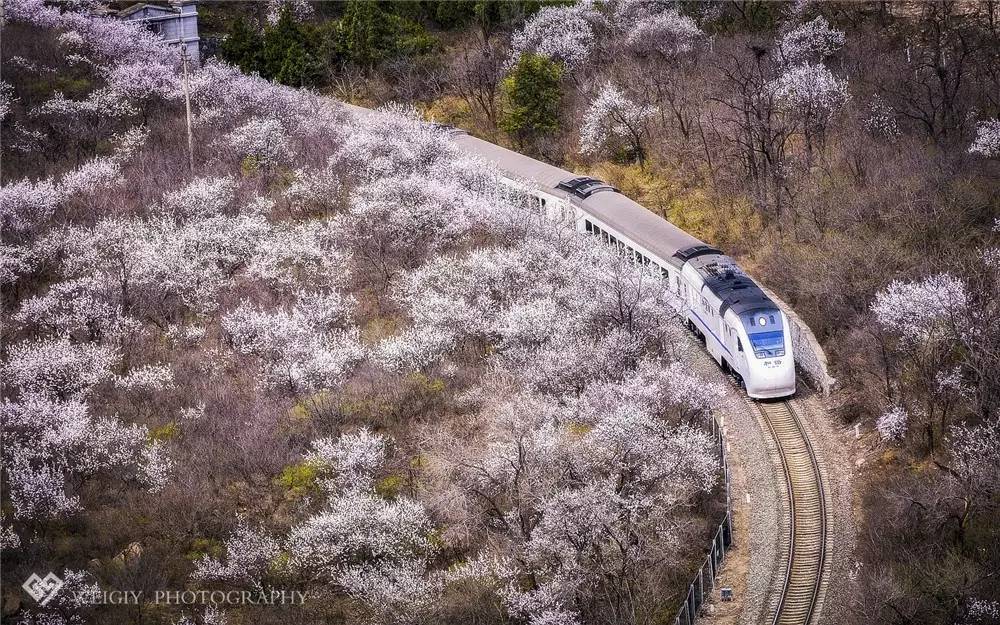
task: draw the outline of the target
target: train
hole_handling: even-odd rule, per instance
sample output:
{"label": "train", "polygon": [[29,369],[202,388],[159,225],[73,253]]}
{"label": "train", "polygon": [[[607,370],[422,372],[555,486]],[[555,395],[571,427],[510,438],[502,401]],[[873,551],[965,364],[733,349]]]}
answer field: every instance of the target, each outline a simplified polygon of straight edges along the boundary
{"label": "train", "polygon": [[[789,319],[732,258],[651,212],[601,180],[575,174],[473,136],[459,129],[443,127],[459,150],[496,165],[505,182],[533,196],[539,209],[552,218],[571,222],[581,234],[595,237],[664,279],[679,304],[676,312],[722,369],[733,377],[750,398],[759,400],[787,398],[796,392],[796,374]],[[349,113],[371,115],[371,110],[344,104]]]}

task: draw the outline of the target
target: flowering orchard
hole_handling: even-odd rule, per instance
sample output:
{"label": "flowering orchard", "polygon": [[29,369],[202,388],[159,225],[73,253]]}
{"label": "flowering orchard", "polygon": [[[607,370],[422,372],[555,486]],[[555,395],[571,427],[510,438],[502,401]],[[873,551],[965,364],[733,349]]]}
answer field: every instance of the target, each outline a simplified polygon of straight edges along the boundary
{"label": "flowering orchard", "polygon": [[[27,50],[0,90],[4,120],[17,138],[2,148],[11,161],[0,191],[3,243],[0,270],[6,301],[3,359],[3,540],[5,575],[19,576],[54,567],[79,588],[304,589],[310,597],[307,622],[410,623],[440,621],[575,623],[630,614],[643,623],[670,607],[669,575],[683,569],[707,525],[719,465],[705,425],[719,393],[676,359],[681,337],[659,280],[571,230],[540,217],[522,192],[505,187],[491,167],[458,154],[443,132],[421,122],[410,107],[389,107],[365,120],[351,118],[332,100],[274,85],[210,60],[190,80],[195,172],[190,172],[176,53],[134,26],[88,14],[85,7],[18,0],[5,6],[5,34]],[[609,84],[588,116],[595,150],[638,140],[647,111]],[[601,21],[591,9],[573,8],[568,16],[579,29],[554,42],[547,34],[546,8],[520,45],[570,62],[582,58]],[[127,613],[110,606],[59,603],[15,606],[10,618],[25,623],[129,622]],[[164,623],[286,622],[287,614],[219,606],[161,614]],[[677,32],[676,53],[683,53],[697,36],[683,19],[662,17],[648,28]],[[35,75],[78,71],[86,88],[60,91]],[[58,56],[37,53],[31,39],[59,46]]]}

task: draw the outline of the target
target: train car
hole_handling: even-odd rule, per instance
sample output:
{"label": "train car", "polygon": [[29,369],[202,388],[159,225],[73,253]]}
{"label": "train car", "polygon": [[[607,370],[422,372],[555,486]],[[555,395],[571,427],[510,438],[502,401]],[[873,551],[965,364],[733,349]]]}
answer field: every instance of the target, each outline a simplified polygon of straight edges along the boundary
{"label": "train car", "polygon": [[[666,280],[678,303],[678,313],[686,324],[704,343],[707,350],[723,369],[734,376],[752,399],[786,398],[796,392],[796,379],[789,322],[783,312],[731,258],[654,214],[602,181],[578,175],[477,138],[457,129],[448,129],[452,141],[462,150],[494,164],[503,173],[507,183],[533,196],[546,217],[572,223],[582,233],[598,238]],[[347,105],[348,112],[369,115],[371,111]]]}

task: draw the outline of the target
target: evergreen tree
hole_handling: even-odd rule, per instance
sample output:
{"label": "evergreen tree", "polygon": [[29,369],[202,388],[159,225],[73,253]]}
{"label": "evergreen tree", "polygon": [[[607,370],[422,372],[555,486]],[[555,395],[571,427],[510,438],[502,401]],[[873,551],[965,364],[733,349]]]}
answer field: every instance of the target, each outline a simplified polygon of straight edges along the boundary
{"label": "evergreen tree", "polygon": [[284,66],[288,50],[296,44],[304,50],[308,50],[308,45],[304,31],[294,18],[290,9],[286,6],[282,10],[277,22],[265,30],[263,45],[261,75],[270,79],[276,79]]}
{"label": "evergreen tree", "polygon": [[242,17],[238,17],[232,24],[220,47],[221,57],[229,63],[239,67],[241,71],[248,74],[261,72],[261,59],[263,44],[262,36],[256,27]]}
{"label": "evergreen tree", "polygon": [[375,2],[364,0],[349,0],[342,23],[343,43],[344,50],[349,59],[356,64],[369,67],[374,65],[385,56],[387,35],[386,26],[389,21]]}
{"label": "evergreen tree", "polygon": [[317,61],[299,42],[294,42],[287,48],[284,60],[275,80],[286,85],[296,87],[304,87],[315,86],[319,83],[320,69]]}
{"label": "evergreen tree", "polygon": [[563,71],[561,64],[539,55],[527,54],[522,56],[514,70],[503,82],[503,91],[506,101],[506,105],[500,124],[501,128],[519,142],[556,131],[559,127],[559,112],[562,97],[561,82]]}

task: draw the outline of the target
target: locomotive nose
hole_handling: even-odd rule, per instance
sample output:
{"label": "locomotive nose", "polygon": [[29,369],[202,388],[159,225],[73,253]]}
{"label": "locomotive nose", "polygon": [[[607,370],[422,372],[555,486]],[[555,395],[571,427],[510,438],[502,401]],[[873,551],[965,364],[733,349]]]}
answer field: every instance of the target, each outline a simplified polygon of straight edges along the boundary
{"label": "locomotive nose", "polygon": [[789,396],[795,393],[796,385],[794,362],[790,355],[784,357],[765,360],[759,362],[757,367],[747,386],[747,393],[751,398],[760,399],[769,399]]}

